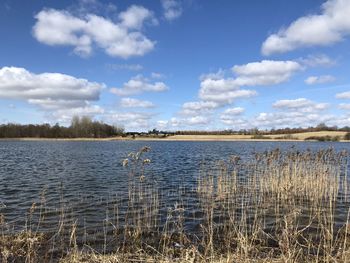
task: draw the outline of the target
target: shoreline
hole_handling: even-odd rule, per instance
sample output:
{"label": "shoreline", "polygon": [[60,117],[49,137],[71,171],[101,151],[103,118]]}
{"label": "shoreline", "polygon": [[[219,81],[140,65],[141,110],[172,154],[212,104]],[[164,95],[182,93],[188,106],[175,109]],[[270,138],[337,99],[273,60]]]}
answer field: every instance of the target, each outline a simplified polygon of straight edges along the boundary
{"label": "shoreline", "polygon": [[283,134],[261,135],[265,138],[252,138],[252,135],[176,135],[165,137],[139,137],[133,138],[129,136],[128,137],[116,136],[118,137],[98,138],[34,138],[30,137],[16,138],[0,138],[0,142],[3,141],[168,141],[194,141],[206,142],[225,141],[258,142],[296,142],[319,141],[317,140],[304,140],[310,137],[320,137],[329,136],[333,138],[337,137],[339,142],[350,142],[339,138],[344,138],[346,132],[338,131],[321,131],[319,132],[309,132],[290,134]]}

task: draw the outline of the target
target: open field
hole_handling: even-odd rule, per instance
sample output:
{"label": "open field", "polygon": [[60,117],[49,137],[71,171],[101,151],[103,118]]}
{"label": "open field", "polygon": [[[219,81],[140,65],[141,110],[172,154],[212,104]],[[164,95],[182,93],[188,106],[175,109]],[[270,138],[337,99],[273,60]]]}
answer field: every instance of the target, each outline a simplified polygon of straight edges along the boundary
{"label": "open field", "polygon": [[[315,136],[316,137],[329,136],[334,137],[339,136],[341,141],[344,136],[347,132],[339,131],[322,131],[318,132],[310,132],[290,134],[283,134],[263,135],[263,138],[258,138],[254,139],[254,136],[250,135],[177,135],[171,136],[164,138],[160,138],[160,140],[179,141],[263,141],[271,139],[275,140],[288,141],[292,141],[305,140],[306,138]],[[138,137],[137,140],[154,140],[159,138]]]}
{"label": "open field", "polygon": [[[56,223],[55,231],[47,232],[40,231],[50,210],[47,210],[44,192],[38,202],[29,206],[24,220],[25,224],[21,231],[6,221],[6,214],[0,213],[0,262],[26,262],[30,263],[49,262],[71,263],[124,262],[177,262],[184,263],[275,262],[348,262],[350,255],[349,193],[347,172],[348,158],[347,152],[337,152],[332,149],[281,152],[279,149],[253,154],[249,160],[242,161],[239,156],[230,156],[228,160],[218,161],[215,166],[202,165],[192,188],[174,187],[167,190],[160,188],[146,169],[153,161],[148,159],[149,147],[144,147],[138,152],[130,153],[123,163],[124,168],[128,171],[127,182],[127,198],[121,203],[112,203],[113,207],[106,207],[106,217],[103,221],[103,231],[94,235],[102,235],[102,242],[96,243],[97,238],[88,241],[87,236],[91,235],[84,230],[85,220],[70,217],[69,206],[62,199],[62,207],[58,209],[61,213]],[[177,202],[170,203],[166,200],[171,195]]]}
{"label": "open field", "polygon": [[8,140],[31,141],[108,141],[129,140],[152,141],[266,141],[270,140],[281,141],[297,141],[304,140],[310,137],[322,137],[327,136],[334,137],[338,137],[340,142],[341,141],[347,142],[343,138],[347,132],[339,131],[321,131],[317,132],[309,132],[289,134],[280,134],[264,135],[260,138],[256,136],[250,135],[177,135],[164,137],[160,136],[150,136],[148,137],[144,136],[132,138],[131,136],[124,137],[120,136],[116,137],[100,138],[35,138],[27,137],[29,138],[0,139],[1,140]]}

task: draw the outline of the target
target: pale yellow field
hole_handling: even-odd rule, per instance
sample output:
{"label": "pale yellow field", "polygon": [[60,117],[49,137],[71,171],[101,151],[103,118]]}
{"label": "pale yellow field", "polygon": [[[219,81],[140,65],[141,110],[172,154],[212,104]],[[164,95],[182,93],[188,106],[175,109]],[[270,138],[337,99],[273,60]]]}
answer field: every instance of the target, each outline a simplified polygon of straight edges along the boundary
{"label": "pale yellow field", "polygon": [[[177,141],[243,141],[264,141],[268,139],[252,139],[252,135],[176,135],[174,136],[170,136],[166,138],[151,138],[143,137],[135,139],[137,140],[156,140]],[[346,133],[347,132],[337,131],[322,131],[318,132],[308,132],[302,133],[290,134],[291,139],[280,139],[287,134],[267,135],[263,136],[274,140],[288,141],[303,140],[306,138],[313,136],[321,137],[322,136],[327,136],[327,135],[332,137],[339,136],[341,141]]]}
{"label": "pale yellow field", "polygon": [[[348,132],[338,131],[321,131],[319,132],[308,132],[292,134],[286,134],[264,135],[264,138],[258,139],[253,139],[251,135],[177,135],[165,137],[137,137],[134,139],[131,137],[121,137],[99,138],[60,138],[56,139],[52,138],[19,138],[14,140],[29,141],[104,141],[127,140],[154,141],[264,141],[268,140],[289,141],[293,141],[304,140],[309,137],[316,136],[316,137],[329,136],[334,137],[339,136],[340,140],[343,140],[344,135]],[[284,136],[289,136],[289,138],[284,138]],[[1,140],[9,140],[7,139],[0,139]]]}

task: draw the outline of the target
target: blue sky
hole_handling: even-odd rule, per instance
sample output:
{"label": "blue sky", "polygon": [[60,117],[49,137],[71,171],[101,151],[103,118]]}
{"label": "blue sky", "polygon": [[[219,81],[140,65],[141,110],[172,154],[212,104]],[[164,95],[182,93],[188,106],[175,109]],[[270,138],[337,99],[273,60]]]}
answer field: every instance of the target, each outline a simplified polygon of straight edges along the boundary
{"label": "blue sky", "polygon": [[258,128],[305,127],[324,122],[329,125],[350,126],[350,39],[350,2],[346,0],[298,0],[292,1],[282,0],[260,1],[256,0],[218,1],[181,0],[125,1],[80,0],[74,1],[39,1],[3,0],[0,4],[0,32],[2,36],[0,48],[0,123],[60,123],[68,126],[73,115],[87,115],[99,120],[124,126],[128,130],[147,130],[155,128],[169,130],[209,130]]}

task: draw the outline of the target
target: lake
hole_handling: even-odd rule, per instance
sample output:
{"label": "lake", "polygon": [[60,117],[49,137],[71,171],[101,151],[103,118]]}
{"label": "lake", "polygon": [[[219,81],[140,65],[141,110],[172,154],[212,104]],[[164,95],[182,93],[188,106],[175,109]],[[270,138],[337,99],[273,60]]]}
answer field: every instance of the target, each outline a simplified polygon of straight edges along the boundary
{"label": "lake", "polygon": [[[66,212],[65,221],[78,219],[78,225],[93,233],[98,233],[105,220],[111,217],[113,209],[117,203],[127,199],[128,191],[128,171],[122,164],[123,159],[127,158],[129,152],[137,151],[146,144],[152,150],[144,155],[151,160],[151,164],[147,166],[145,176],[152,179],[165,197],[163,207],[165,216],[167,207],[171,207],[179,201],[177,196],[173,194],[178,188],[186,189],[184,197],[195,214],[196,201],[193,193],[201,165],[214,166],[217,160],[226,160],[233,155],[239,155],[242,159],[247,160],[252,157],[254,153],[278,148],[283,152],[291,149],[303,151],[310,149],[314,151],[331,147],[337,151],[350,150],[350,144],[338,142],[329,143],[311,142],[193,142],[148,141],[71,142],[65,141],[0,141],[0,213],[4,214],[8,225],[19,230],[25,225],[28,220],[29,209],[35,202],[38,207],[44,198],[45,204],[45,221],[40,226],[41,231],[48,231],[56,229],[59,216],[63,205]],[[194,221],[188,224],[188,231],[195,227]],[[344,206],[342,216],[346,215],[347,211]],[[193,207],[190,206],[193,199]]]}

